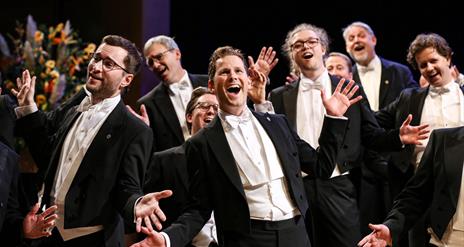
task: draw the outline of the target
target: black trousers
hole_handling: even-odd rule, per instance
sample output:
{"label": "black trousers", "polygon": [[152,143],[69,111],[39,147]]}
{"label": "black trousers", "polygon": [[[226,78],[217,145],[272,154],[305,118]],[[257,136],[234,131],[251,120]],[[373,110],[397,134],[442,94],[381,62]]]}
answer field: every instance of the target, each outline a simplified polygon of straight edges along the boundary
{"label": "black trousers", "polygon": [[224,247],[286,247],[290,246],[295,247],[310,247],[311,245],[308,238],[303,218],[300,216],[295,216],[297,217],[288,220],[278,221],[269,221],[251,220],[251,234],[241,234],[234,232],[224,232]]}
{"label": "black trousers", "polygon": [[33,246],[44,247],[105,247],[105,242],[104,235],[103,231],[101,231],[66,241],[63,240],[57,228],[54,228],[50,237],[46,238],[41,238],[39,243],[33,245]]}
{"label": "black trousers", "polygon": [[354,247],[361,240],[359,212],[357,204],[356,189],[348,176],[340,176],[327,180],[303,178],[306,191],[308,195],[309,205],[313,222],[306,222],[307,225],[312,225],[313,229],[312,236],[313,241],[313,246],[320,247]]}

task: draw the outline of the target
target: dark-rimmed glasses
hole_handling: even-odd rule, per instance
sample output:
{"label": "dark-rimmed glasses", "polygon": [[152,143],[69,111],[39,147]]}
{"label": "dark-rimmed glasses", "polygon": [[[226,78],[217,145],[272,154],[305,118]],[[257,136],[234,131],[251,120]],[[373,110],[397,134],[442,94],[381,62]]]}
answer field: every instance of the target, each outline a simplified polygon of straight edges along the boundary
{"label": "dark-rimmed glasses", "polygon": [[194,109],[199,109],[204,112],[206,112],[212,107],[214,112],[218,112],[219,106],[218,104],[207,102],[199,102],[195,105]]}
{"label": "dark-rimmed glasses", "polygon": [[316,46],[319,42],[320,40],[317,38],[311,38],[304,41],[297,41],[291,45],[291,49],[294,50],[299,51],[303,50],[306,44],[309,48],[312,48]]}
{"label": "dark-rimmed glasses", "polygon": [[165,51],[161,52],[156,55],[152,56],[146,58],[146,62],[148,66],[152,67],[155,63],[156,62],[158,63],[163,59],[164,55],[173,50],[175,49],[173,48],[172,48]]}
{"label": "dark-rimmed glasses", "polygon": [[109,71],[117,69],[120,69],[129,74],[133,74],[132,73],[128,71],[122,66],[109,57],[105,57],[103,58],[100,53],[94,53],[90,54],[91,59],[90,64],[95,63],[95,64],[101,61],[102,61],[102,66],[105,71]]}

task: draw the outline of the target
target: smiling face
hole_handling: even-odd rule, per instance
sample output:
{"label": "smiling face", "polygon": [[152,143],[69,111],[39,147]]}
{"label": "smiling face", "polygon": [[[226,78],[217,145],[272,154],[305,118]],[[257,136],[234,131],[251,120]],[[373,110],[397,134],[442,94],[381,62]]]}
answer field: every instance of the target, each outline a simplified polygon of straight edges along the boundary
{"label": "smiling face", "polygon": [[175,82],[179,81],[183,75],[183,70],[181,64],[181,52],[177,49],[169,49],[161,43],[153,43],[150,48],[145,51],[145,56],[147,64],[152,71],[164,82],[169,84]]}
{"label": "smiling face", "polygon": [[322,46],[319,38],[315,32],[311,30],[302,30],[302,31],[295,33],[291,41],[291,53],[292,59],[298,67],[301,72],[307,77],[311,79],[317,78],[324,69],[323,58],[326,51],[325,47]]}
{"label": "smiling face", "polygon": [[206,93],[198,98],[196,105],[194,109],[191,114],[186,114],[186,121],[191,124],[191,134],[194,134],[211,122],[214,117],[216,116],[218,103],[216,96],[210,93]]}
{"label": "smiling face", "polygon": [[330,56],[325,60],[325,65],[328,71],[331,75],[334,75],[350,80],[352,79],[352,74],[350,71],[350,67],[344,57],[338,56]]}
{"label": "smiling face", "polygon": [[417,66],[419,69],[421,74],[428,83],[436,87],[440,87],[447,84],[453,80],[451,71],[450,66],[450,58],[445,57],[439,54],[436,49],[432,47],[428,47],[417,53],[415,57]]}
{"label": "smiling face", "polygon": [[[113,97],[120,93],[123,88],[128,86],[132,80],[133,75],[125,72],[123,69],[124,63],[124,58],[127,56],[128,52],[121,47],[113,46],[104,43],[99,46],[89,64],[87,71],[87,78],[86,87],[88,91],[92,93],[92,99],[93,103],[97,103],[107,98]],[[114,63],[109,70],[106,65],[108,61]]]}
{"label": "smiling face", "polygon": [[215,71],[212,79],[208,83],[208,88],[214,93],[215,93],[218,99],[220,109],[230,114],[236,115],[240,115],[246,106],[247,94],[250,83],[244,61],[239,56],[233,55],[227,55],[217,59],[215,62]]}
{"label": "smiling face", "polygon": [[351,57],[355,60],[355,62],[364,66],[367,66],[368,64],[375,56],[376,37],[372,34],[368,32],[365,28],[358,26],[350,26],[346,31],[345,37],[346,50]]}

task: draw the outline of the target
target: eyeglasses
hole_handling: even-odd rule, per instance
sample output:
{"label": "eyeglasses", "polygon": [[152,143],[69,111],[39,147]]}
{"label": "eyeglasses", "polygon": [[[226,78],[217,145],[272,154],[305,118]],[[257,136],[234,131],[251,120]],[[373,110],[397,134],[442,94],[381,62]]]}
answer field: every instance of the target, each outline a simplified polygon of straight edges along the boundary
{"label": "eyeglasses", "polygon": [[173,50],[175,49],[173,48],[172,48],[158,54],[156,55],[145,58],[147,59],[147,65],[151,67],[156,63],[154,62],[158,62],[158,63],[163,59],[164,55]]}
{"label": "eyeglasses", "polygon": [[197,108],[204,112],[206,112],[212,107],[214,112],[218,112],[219,106],[220,105],[208,102],[199,102],[195,105],[194,109],[198,109]]}
{"label": "eyeglasses", "polygon": [[318,38],[310,38],[310,39],[303,41],[297,41],[291,45],[291,49],[294,50],[299,51],[303,50],[306,44],[307,44],[308,47],[311,48],[315,47],[320,41]]}
{"label": "eyeglasses", "polygon": [[107,57],[103,58],[100,53],[91,53],[90,56],[92,58],[90,62],[90,64],[95,64],[101,61],[102,61],[102,66],[105,71],[109,71],[113,70],[120,69],[124,71],[129,74],[133,74],[132,73],[128,71],[123,67],[117,63],[112,59],[109,57]]}

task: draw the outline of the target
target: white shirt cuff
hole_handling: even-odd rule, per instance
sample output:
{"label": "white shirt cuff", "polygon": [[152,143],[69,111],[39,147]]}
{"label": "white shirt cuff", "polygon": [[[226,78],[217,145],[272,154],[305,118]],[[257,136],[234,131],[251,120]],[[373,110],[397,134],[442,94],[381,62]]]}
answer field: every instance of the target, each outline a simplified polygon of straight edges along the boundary
{"label": "white shirt cuff", "polygon": [[254,104],[254,108],[256,112],[266,113],[267,112],[273,114],[275,113],[274,110],[272,102],[268,101],[263,102],[265,103],[259,104]]}
{"label": "white shirt cuff", "polygon": [[133,216],[134,220],[134,223],[136,223],[136,206],[143,197],[142,195],[141,197],[137,198],[137,199],[134,204],[134,208],[133,212],[134,218]]}
{"label": "white shirt cuff", "polygon": [[326,116],[333,119],[337,119],[348,120],[348,118],[344,116],[334,116],[326,114],[324,115]]}
{"label": "white shirt cuff", "polygon": [[14,110],[16,115],[18,119],[24,117],[37,111],[38,111],[37,105],[36,104],[32,104],[34,105],[20,106],[16,107]]}
{"label": "white shirt cuff", "polygon": [[160,233],[164,238],[166,242],[166,246],[165,244],[166,247],[171,247],[170,239],[168,235],[164,232],[160,232]]}

